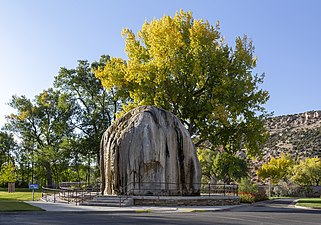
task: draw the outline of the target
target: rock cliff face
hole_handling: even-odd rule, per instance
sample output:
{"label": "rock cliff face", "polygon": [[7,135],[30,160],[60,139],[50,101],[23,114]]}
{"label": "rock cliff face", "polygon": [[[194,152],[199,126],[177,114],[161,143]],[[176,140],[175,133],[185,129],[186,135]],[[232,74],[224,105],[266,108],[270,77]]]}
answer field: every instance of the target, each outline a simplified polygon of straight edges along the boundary
{"label": "rock cliff face", "polygon": [[[270,136],[264,148],[263,153],[263,160],[255,160],[253,163],[253,170],[258,169],[262,163],[268,162],[271,157],[279,157],[281,153],[291,154],[292,158],[302,159],[308,157],[312,157],[317,156],[321,157],[321,111],[311,111],[303,113],[290,115],[279,116],[271,118],[266,122],[266,127],[270,134]],[[254,170],[252,173],[254,177]]]}
{"label": "rock cliff face", "polygon": [[279,156],[281,152],[288,153],[295,157],[303,158],[306,157],[321,156],[321,111],[309,111],[311,112],[300,113],[302,114],[289,115],[274,117],[267,121],[266,126],[270,133],[270,137],[264,149],[266,156]]}
{"label": "rock cliff face", "polygon": [[101,160],[102,188],[103,194],[121,194],[154,195],[158,194],[169,195],[198,195],[200,192],[201,170],[200,164],[197,158],[195,149],[188,132],[178,119],[177,117],[167,111],[150,106],[143,106],[130,111],[108,128],[102,137],[101,146]]}

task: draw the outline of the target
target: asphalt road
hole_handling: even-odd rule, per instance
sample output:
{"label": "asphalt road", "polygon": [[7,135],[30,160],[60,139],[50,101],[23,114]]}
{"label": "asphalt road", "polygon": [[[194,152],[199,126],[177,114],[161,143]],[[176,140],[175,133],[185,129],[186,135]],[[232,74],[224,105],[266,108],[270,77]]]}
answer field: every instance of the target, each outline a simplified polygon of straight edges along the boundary
{"label": "asphalt road", "polygon": [[40,224],[49,225],[75,224],[79,225],[84,224],[141,224],[145,225],[149,224],[162,225],[169,224],[178,225],[207,224],[230,225],[234,224],[249,225],[266,225],[276,224],[279,225],[321,225],[321,211],[317,210],[307,210],[288,207],[292,200],[286,199],[278,200],[246,206],[237,207],[226,211],[187,213],[138,213],[129,214],[125,213],[87,212],[50,212],[0,213],[0,225],[14,225],[29,224],[33,225]]}

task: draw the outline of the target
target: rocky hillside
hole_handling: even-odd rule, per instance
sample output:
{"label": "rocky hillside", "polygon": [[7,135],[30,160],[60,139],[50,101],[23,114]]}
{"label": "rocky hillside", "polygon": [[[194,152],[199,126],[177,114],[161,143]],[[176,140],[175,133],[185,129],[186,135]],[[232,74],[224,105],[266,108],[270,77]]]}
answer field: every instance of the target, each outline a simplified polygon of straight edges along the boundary
{"label": "rocky hillside", "polygon": [[306,157],[310,157],[317,156],[321,157],[321,111],[310,111],[308,112],[291,115],[277,116],[272,118],[267,121],[266,125],[267,129],[270,133],[270,137],[266,144],[264,148],[262,160],[255,160],[253,167],[256,170],[263,162],[267,162],[271,157],[278,157],[282,153],[289,153],[293,158],[297,158],[301,159]]}

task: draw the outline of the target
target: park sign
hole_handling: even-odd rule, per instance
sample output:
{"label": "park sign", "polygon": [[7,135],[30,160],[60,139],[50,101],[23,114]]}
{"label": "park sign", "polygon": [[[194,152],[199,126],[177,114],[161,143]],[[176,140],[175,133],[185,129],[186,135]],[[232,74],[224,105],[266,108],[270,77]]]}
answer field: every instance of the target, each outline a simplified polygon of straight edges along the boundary
{"label": "park sign", "polygon": [[39,189],[39,188],[38,184],[29,184],[29,189],[32,189],[32,201],[34,201],[34,193],[35,191],[33,190],[38,189]]}
{"label": "park sign", "polygon": [[38,184],[29,184],[29,189],[39,189],[39,188]]}

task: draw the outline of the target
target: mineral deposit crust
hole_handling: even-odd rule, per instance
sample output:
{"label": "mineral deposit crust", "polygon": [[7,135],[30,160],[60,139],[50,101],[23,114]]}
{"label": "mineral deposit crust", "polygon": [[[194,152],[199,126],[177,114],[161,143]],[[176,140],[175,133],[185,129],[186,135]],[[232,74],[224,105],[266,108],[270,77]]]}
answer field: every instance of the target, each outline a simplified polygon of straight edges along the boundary
{"label": "mineral deposit crust", "polygon": [[102,138],[100,155],[101,161],[100,166],[102,178],[102,192],[107,195],[114,194],[155,195],[199,195],[200,191],[201,173],[201,167],[196,155],[196,151],[188,132],[176,116],[167,111],[151,106],[143,106],[131,110],[107,129]]}

